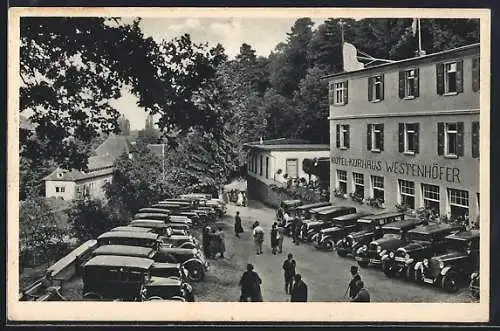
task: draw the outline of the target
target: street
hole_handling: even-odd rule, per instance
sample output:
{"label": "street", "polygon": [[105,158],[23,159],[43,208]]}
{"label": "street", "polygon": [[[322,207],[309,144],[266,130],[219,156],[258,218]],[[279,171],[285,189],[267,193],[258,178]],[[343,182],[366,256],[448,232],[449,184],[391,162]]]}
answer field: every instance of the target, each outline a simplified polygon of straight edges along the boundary
{"label": "street", "polygon": [[[292,243],[291,238],[285,237],[282,254],[272,255],[270,245],[269,234],[271,226],[275,219],[275,211],[256,201],[250,201],[249,207],[239,207],[232,205],[228,205],[227,215],[216,224],[224,228],[226,249],[225,259],[210,260],[211,268],[203,282],[193,284],[197,301],[238,301],[240,293],[238,282],[248,263],[254,264],[255,270],[263,280],[262,289],[264,301],[271,301],[280,302],[289,301],[289,296],[285,294],[284,288],[282,264],[289,252],[293,254],[297,264],[297,272],[301,274],[308,287],[308,301],[325,302],[343,302],[347,284],[350,279],[349,269],[351,265],[357,265],[353,259],[340,257],[334,252],[325,252],[315,249],[311,244],[301,243],[298,247]],[[364,269],[360,267],[360,274],[371,296],[372,302],[473,302],[467,288],[461,289],[458,293],[449,294],[438,288],[413,283],[400,279],[388,279],[381,271],[374,267]],[[258,219],[265,231],[264,254],[256,256],[251,233],[251,226]],[[245,232],[238,239],[234,235],[234,214],[239,210]]]}

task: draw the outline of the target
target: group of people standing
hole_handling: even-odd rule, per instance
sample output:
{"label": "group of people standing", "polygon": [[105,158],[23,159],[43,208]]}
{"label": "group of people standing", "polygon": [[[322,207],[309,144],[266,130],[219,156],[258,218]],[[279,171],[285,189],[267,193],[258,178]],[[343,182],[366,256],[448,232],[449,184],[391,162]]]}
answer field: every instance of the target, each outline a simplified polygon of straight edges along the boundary
{"label": "group of people standing", "polygon": [[215,228],[214,226],[213,228],[206,226],[203,230],[202,234],[203,248],[204,253],[207,258],[216,258],[218,253],[220,258],[224,258],[225,248],[224,232],[221,227]]}

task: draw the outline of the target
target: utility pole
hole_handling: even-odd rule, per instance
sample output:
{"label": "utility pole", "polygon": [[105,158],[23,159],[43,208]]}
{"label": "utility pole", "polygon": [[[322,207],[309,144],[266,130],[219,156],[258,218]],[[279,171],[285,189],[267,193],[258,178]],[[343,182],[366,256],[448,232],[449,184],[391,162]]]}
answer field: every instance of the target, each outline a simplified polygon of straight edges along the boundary
{"label": "utility pole", "polygon": [[344,19],[340,19],[338,24],[340,25],[341,31],[341,46],[343,46],[344,42],[344,26],[346,23],[342,20]]}

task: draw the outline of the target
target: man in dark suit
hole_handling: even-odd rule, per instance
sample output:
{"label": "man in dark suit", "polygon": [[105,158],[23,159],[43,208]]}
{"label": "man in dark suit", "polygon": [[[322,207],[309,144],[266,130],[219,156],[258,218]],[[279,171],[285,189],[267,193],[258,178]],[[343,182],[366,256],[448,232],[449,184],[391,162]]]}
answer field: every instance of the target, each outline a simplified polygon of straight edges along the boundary
{"label": "man in dark suit", "polygon": [[370,295],[368,291],[364,288],[364,282],[360,280],[356,282],[356,286],[358,289],[358,291],[356,295],[351,300],[351,302],[370,302]]}
{"label": "man in dark suit", "polygon": [[291,294],[291,302],[307,302],[308,291],[307,290],[307,285],[302,281],[301,276],[300,274],[296,274],[294,280],[295,280]]}
{"label": "man in dark suit", "polygon": [[262,281],[258,274],[254,270],[253,264],[247,264],[247,271],[243,273],[243,274],[240,280],[241,294],[240,298],[240,302],[248,302],[249,297],[252,302],[262,302],[262,295],[260,286]]}
{"label": "man in dark suit", "polygon": [[356,284],[359,281],[361,281],[361,278],[359,274],[358,273],[358,267],[356,266],[351,266],[350,273],[351,271],[352,278],[349,284],[349,298],[351,299],[355,297],[358,291],[358,288]]}

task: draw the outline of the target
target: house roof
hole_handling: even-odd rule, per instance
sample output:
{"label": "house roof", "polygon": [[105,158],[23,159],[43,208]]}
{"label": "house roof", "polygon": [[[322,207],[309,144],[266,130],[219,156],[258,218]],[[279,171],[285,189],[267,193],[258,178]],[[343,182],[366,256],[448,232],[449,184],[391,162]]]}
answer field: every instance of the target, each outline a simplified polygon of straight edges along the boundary
{"label": "house roof", "polygon": [[327,144],[283,144],[285,145],[279,144],[272,144],[268,145],[260,144],[254,145],[246,145],[245,147],[252,149],[264,150],[269,151],[329,151],[331,147]]}
{"label": "house roof", "polygon": [[125,136],[117,135],[109,135],[103,143],[96,148],[95,153],[98,156],[103,156],[101,157],[107,156],[113,158],[113,160],[125,153],[129,154],[130,150],[131,144]]}
{"label": "house roof", "polygon": [[262,143],[259,141],[248,142],[243,145],[280,145],[301,144],[307,144],[311,143],[310,141],[302,139],[281,138],[276,139],[262,140]]}

